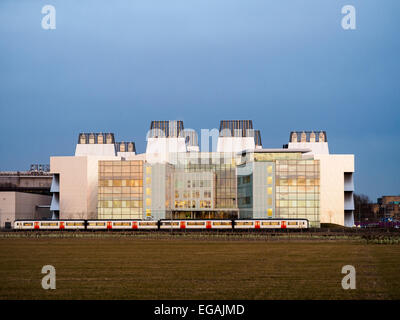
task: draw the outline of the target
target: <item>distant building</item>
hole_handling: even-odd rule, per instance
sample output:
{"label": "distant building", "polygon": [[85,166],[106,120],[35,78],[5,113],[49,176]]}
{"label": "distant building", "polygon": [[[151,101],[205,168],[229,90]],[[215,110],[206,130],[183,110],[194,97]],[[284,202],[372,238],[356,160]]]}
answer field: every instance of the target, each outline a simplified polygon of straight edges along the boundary
{"label": "distant building", "polygon": [[47,195],[28,193],[10,191],[6,192],[0,192],[0,228],[11,228],[15,219],[50,219],[51,217],[49,209],[51,201],[51,197]]}
{"label": "distant building", "polygon": [[51,218],[50,206],[51,200],[50,188],[52,181],[53,175],[49,173],[49,165],[32,164],[29,171],[13,172],[0,172],[0,228],[7,228],[11,227],[12,223],[15,219],[32,219]]}
{"label": "distant building", "polygon": [[400,196],[381,196],[383,197],[377,199],[377,202],[379,206],[379,215],[383,218],[393,218],[399,220],[400,220]]}
{"label": "distant building", "polygon": [[50,164],[53,180],[51,188],[53,218],[108,219],[152,219],[175,218],[200,219],[235,218],[308,218],[312,227],[319,227],[321,223],[332,223],[349,226],[354,226],[353,176],[354,170],[354,155],[337,155],[329,153],[326,131],[294,131],[290,133],[289,143],[283,148],[277,149],[262,148],[260,130],[254,130],[252,120],[222,120],[216,137],[216,152],[200,151],[197,132],[184,128],[183,121],[173,120],[152,121],[147,136],[146,153],[137,154],[133,142],[115,142],[114,133],[80,133],[75,156],[51,157]]}

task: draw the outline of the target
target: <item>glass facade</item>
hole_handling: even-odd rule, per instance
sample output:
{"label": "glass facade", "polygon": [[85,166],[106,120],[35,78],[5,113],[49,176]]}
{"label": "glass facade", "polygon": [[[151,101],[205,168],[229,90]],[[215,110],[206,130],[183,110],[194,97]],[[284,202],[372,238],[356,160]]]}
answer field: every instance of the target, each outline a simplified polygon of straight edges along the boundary
{"label": "glass facade", "polygon": [[216,153],[201,153],[193,152],[189,154],[177,154],[177,156],[172,175],[173,179],[172,202],[172,216],[175,218],[232,218],[238,216],[237,201],[237,190],[236,165],[232,154]]}
{"label": "glass facade", "polygon": [[301,153],[253,153],[238,157],[233,154],[192,152],[177,154],[174,164],[145,163],[141,160],[131,161],[99,161],[98,219],[126,219],[179,218],[192,219],[249,218],[307,218],[311,227],[319,227],[320,212],[319,197],[320,189],[319,160],[301,159]]}
{"label": "glass facade", "polygon": [[319,197],[320,187],[319,160],[276,160],[276,217],[285,218],[305,218],[309,220],[311,227],[319,227],[320,222],[319,215]]}
{"label": "glass facade", "polygon": [[117,161],[99,161],[99,172],[98,201],[98,219],[143,219],[143,161]]}
{"label": "glass facade", "polygon": [[288,152],[275,152],[271,153],[254,153],[254,158],[249,160],[260,161],[272,161],[280,159],[285,159],[289,160],[290,159],[296,160],[301,160],[302,156],[300,152],[286,153]]}

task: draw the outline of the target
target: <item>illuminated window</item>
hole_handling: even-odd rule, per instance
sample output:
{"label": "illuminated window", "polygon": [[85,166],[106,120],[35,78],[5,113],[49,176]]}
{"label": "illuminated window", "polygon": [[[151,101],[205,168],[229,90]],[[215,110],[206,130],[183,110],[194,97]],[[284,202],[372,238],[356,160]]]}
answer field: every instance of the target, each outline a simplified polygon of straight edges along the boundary
{"label": "illuminated window", "polygon": [[148,177],[146,179],[146,184],[151,184],[151,179],[152,178]]}
{"label": "illuminated window", "polygon": [[146,216],[149,216],[147,217],[151,216],[151,209],[146,209]]}
{"label": "illuminated window", "polygon": [[272,198],[268,198],[267,201],[267,203],[270,207],[272,204]]}
{"label": "illuminated window", "polygon": [[193,191],[192,194],[192,198],[199,198],[200,196],[200,192],[198,191]]}
{"label": "illuminated window", "polygon": [[113,180],[113,186],[116,187],[121,187],[122,183],[122,181],[120,180]]}
{"label": "illuminated window", "polygon": [[267,177],[267,184],[271,185],[273,181],[272,177]]}
{"label": "illuminated window", "polygon": [[200,208],[211,208],[211,201],[207,200],[204,200],[200,201]]}
{"label": "illuminated window", "polygon": [[146,188],[146,195],[151,195],[151,188]]}
{"label": "illuminated window", "polygon": [[151,174],[152,171],[150,170],[153,168],[150,167],[146,167],[146,174]]}
{"label": "illuminated window", "polygon": [[272,166],[268,166],[267,171],[270,175],[271,174],[273,170]]}
{"label": "illuminated window", "polygon": [[146,206],[151,206],[151,198],[146,198]]}
{"label": "illuminated window", "polygon": [[272,195],[272,187],[268,187],[267,192],[269,195]]}
{"label": "illuminated window", "polygon": [[272,216],[272,208],[268,208],[267,212],[268,216]]}

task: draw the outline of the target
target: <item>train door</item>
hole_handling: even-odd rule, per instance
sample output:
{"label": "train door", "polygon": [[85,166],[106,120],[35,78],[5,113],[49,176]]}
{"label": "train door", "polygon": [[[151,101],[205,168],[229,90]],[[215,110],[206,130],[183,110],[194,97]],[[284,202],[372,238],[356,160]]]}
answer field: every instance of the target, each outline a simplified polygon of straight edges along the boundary
{"label": "train door", "polygon": [[211,221],[206,221],[206,229],[211,229]]}
{"label": "train door", "polygon": [[286,221],[281,221],[281,227],[282,229],[286,229],[287,225],[286,226]]}
{"label": "train door", "polygon": [[60,226],[58,227],[62,230],[65,229],[65,222],[64,221],[60,221]]}
{"label": "train door", "polygon": [[112,229],[112,222],[111,221],[107,221],[107,229]]}
{"label": "train door", "polygon": [[260,221],[255,221],[255,229],[260,229]]}
{"label": "train door", "polygon": [[34,224],[34,229],[40,229],[39,222],[35,221]]}
{"label": "train door", "polygon": [[185,229],[186,227],[185,221],[180,221],[180,229]]}
{"label": "train door", "polygon": [[138,222],[134,221],[132,223],[132,229],[138,229]]}

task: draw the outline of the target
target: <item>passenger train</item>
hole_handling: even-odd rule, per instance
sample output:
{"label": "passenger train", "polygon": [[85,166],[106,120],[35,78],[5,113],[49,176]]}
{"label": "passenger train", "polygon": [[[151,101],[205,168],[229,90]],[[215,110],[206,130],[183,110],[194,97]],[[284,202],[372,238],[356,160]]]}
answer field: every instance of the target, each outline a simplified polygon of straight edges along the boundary
{"label": "passenger train", "polygon": [[280,229],[309,229],[309,223],[307,219],[262,219],[210,220],[169,220],[164,219],[160,220],[15,220],[14,225],[14,230],[87,230],[91,231],[102,230],[190,230],[214,230],[212,229],[223,230]]}

